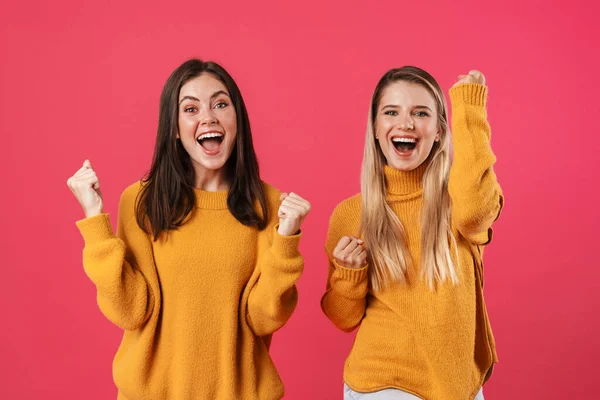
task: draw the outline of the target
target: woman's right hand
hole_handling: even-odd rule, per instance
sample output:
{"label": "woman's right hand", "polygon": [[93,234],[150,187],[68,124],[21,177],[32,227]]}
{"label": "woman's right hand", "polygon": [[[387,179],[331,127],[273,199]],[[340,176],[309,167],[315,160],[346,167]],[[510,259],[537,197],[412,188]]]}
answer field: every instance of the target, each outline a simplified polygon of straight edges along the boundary
{"label": "woman's right hand", "polygon": [[92,217],[101,214],[103,211],[103,202],[98,177],[93,169],[89,160],[86,160],[83,165],[72,177],[68,179],[67,184],[82,207],[84,211],[86,218]]}
{"label": "woman's right hand", "polygon": [[363,245],[364,241],[353,236],[346,236],[342,237],[333,251],[333,257],[338,264],[344,267],[357,269],[362,268],[367,265],[367,251]]}

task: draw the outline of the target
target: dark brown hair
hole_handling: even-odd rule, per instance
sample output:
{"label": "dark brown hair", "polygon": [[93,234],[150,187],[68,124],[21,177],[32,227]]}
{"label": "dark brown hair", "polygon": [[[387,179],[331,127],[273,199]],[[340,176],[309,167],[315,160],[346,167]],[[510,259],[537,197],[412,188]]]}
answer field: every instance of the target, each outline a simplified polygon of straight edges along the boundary
{"label": "dark brown hair", "polygon": [[[190,158],[178,137],[178,100],[181,87],[187,82],[204,73],[212,75],[224,84],[228,91],[236,112],[237,122],[237,133],[233,151],[224,167],[229,186],[227,202],[229,211],[243,225],[256,225],[260,231],[265,228],[269,217],[263,186],[260,179],[258,163],[253,145],[250,124],[245,105],[239,89],[232,77],[218,63],[192,59],[183,63],[170,75],[165,84],[160,97],[158,127],[153,159],[150,171],[142,181],[142,188],[138,196],[136,208],[136,219],[139,226],[148,233],[152,233],[155,241],[163,232],[177,228],[182,225],[193,210],[196,204],[194,188],[195,174]],[[260,205],[261,213],[257,209],[256,204]]]}

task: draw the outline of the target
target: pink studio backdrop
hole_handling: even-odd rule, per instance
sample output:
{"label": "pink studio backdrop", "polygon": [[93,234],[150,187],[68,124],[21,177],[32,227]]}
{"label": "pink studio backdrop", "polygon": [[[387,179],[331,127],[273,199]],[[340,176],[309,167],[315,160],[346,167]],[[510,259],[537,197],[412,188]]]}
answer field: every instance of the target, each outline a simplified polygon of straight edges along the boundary
{"label": "pink studio backdrop", "polygon": [[598,151],[599,80],[597,3],[572,1],[556,5],[546,2],[509,1],[494,6],[484,2],[412,2],[384,1],[355,4],[311,0],[300,3],[162,2],[5,2],[0,13],[0,130],[4,142],[1,148],[1,236],[0,399],[115,399],[110,366],[122,334],[97,310],[94,287],[84,274],[81,262],[82,240],[73,222],[83,215],[65,183],[86,157],[92,160],[102,182],[106,208],[114,220],[120,192],[148,169],[156,130],[159,93],[170,72],[185,59],[196,56],[221,62],[238,82],[248,106],[263,178],[282,190],[298,192],[313,203],[301,247],[307,264],[299,285],[300,303],[290,323],[275,335],[272,354],[286,385],[286,399],[341,399],[342,367],[354,336],[337,331],[319,310],[319,299],[324,289],[327,269],[323,247],[329,215],[336,203],[357,192],[368,103],[378,78],[389,68],[411,63],[429,70],[447,92],[458,74],[477,68],[486,74],[490,88],[488,108],[497,160],[496,172],[506,194],[506,208],[496,226],[495,240],[486,252],[486,297],[501,361],[485,390],[486,399],[580,399],[597,393],[600,277],[598,257]]}

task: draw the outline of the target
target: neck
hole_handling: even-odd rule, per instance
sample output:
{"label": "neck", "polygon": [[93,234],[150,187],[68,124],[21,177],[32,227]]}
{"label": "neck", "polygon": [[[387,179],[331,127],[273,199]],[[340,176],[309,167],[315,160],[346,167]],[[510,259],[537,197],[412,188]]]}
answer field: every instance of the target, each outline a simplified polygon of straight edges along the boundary
{"label": "neck", "polygon": [[227,180],[225,175],[225,171],[224,167],[216,170],[206,168],[202,166],[194,165],[195,175],[195,188],[201,190],[209,192],[225,191],[229,189],[229,184]]}

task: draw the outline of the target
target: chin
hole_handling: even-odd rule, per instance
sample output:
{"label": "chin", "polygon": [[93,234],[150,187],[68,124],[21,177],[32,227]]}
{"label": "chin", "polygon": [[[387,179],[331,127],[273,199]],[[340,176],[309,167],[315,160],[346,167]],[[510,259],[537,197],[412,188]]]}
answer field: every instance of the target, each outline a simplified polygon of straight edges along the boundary
{"label": "chin", "polygon": [[222,169],[225,165],[227,160],[196,160],[196,164],[207,170],[211,170],[214,171]]}
{"label": "chin", "polygon": [[403,161],[397,160],[392,160],[392,162],[387,164],[391,167],[395,169],[400,171],[407,172],[411,171],[417,168],[418,166],[416,163],[412,162]]}

